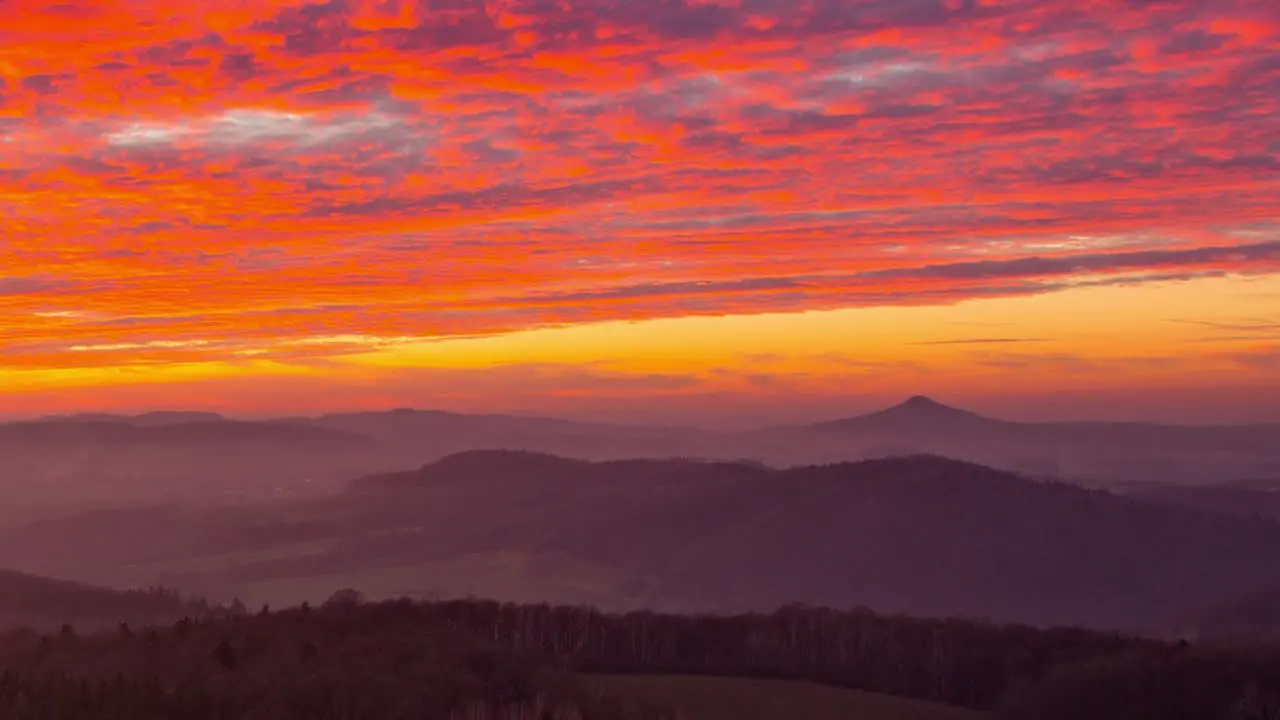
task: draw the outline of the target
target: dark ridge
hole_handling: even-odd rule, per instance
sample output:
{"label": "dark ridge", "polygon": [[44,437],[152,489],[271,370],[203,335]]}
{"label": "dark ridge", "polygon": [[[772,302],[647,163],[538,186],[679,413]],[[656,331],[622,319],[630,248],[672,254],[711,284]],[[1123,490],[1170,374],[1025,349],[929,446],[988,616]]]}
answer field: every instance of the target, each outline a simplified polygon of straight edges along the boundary
{"label": "dark ridge", "polygon": [[132,421],[142,424],[179,424],[197,422],[205,423],[220,422],[229,422],[228,418],[214,412],[184,411],[154,411],[132,416]]}
{"label": "dark ridge", "polygon": [[68,624],[82,630],[114,629],[120,622],[140,626],[146,624],[169,623],[185,617],[204,617],[214,610],[205,601],[185,599],[172,591],[161,589],[119,591],[76,582],[48,578],[7,570],[0,570],[0,627],[14,628],[19,627],[46,630]]}
{"label": "dark ridge", "polygon": [[[460,481],[505,477],[531,482],[541,479],[592,476],[610,480],[628,479],[637,480],[677,471],[692,475],[736,475],[744,480],[765,477],[786,478],[790,480],[823,479],[876,480],[926,482],[957,480],[964,483],[1015,485],[1042,484],[1017,473],[992,468],[981,464],[930,453],[915,453],[781,469],[751,461],[712,460],[699,458],[632,459],[595,461],[567,458],[547,453],[513,450],[475,450],[456,453],[416,470],[369,475],[352,481],[352,489],[401,489],[435,481]],[[1062,486],[1083,493],[1093,492],[1066,485]]]}
{"label": "dark ridge", "polygon": [[175,443],[217,444],[226,442],[259,444],[311,442],[320,445],[371,446],[372,440],[355,432],[292,423],[235,421],[227,420],[188,421],[156,424],[137,424],[124,420],[97,419],[93,420],[43,420],[0,424],[0,442],[39,443],[87,442],[152,444]]}
{"label": "dark ridge", "polygon": [[[937,455],[913,455],[775,470],[732,463],[650,460],[593,463],[520,452],[476,452],[457,455],[415,472],[368,478],[352,484],[352,492],[373,491],[389,501],[375,506],[416,527],[432,523],[435,544],[461,542],[443,532],[476,534],[473,544],[459,545],[459,552],[530,546],[628,572],[661,588],[644,602],[670,608],[719,611],[761,609],[792,600],[841,606],[858,602],[877,609],[927,615],[954,613],[1040,623],[1076,623],[1105,628],[1146,627],[1185,608],[1280,581],[1274,548],[1280,547],[1280,525],[1165,505],[1026,476]],[[417,539],[370,555],[414,556]],[[420,488],[422,495],[397,491]]]}
{"label": "dark ridge", "polygon": [[356,491],[402,490],[448,482],[517,481],[526,484],[544,480],[570,480],[590,476],[609,481],[639,480],[675,473],[688,474],[692,480],[701,475],[760,475],[780,472],[763,464],[747,461],[721,461],[698,458],[632,459],[593,461],[569,458],[547,453],[517,450],[474,450],[455,453],[414,471],[383,473],[358,478],[350,483],[349,489]]}
{"label": "dark ridge", "polygon": [[358,491],[403,490],[445,482],[471,482],[493,479],[514,479],[528,481],[555,476],[565,476],[591,467],[592,463],[539,452],[512,450],[474,450],[456,453],[412,471],[373,474],[357,479],[348,484],[348,489]]}

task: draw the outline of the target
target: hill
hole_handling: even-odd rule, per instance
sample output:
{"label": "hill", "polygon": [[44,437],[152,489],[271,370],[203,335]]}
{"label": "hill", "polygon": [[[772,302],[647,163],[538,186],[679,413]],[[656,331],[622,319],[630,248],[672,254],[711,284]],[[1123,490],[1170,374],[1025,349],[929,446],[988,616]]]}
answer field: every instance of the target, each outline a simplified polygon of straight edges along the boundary
{"label": "hill", "polygon": [[773,461],[786,464],[811,462],[823,456],[834,460],[890,454],[931,453],[973,461],[1015,471],[1108,484],[1137,482],[1207,484],[1248,477],[1273,477],[1280,474],[1280,424],[1205,426],[1115,422],[1015,422],[990,418],[918,395],[890,409],[865,415],[802,426],[766,429],[753,434],[759,447],[773,455]]}
{"label": "hill", "polygon": [[465,451],[502,449],[546,453],[591,460],[605,460],[631,457],[718,456],[735,444],[730,436],[692,428],[628,425],[581,422],[546,417],[491,414],[468,414],[423,410],[400,409],[395,411],[336,414],[301,420],[314,426],[358,433],[376,440],[393,467],[413,467]]}
{"label": "hill", "polygon": [[865,415],[813,424],[808,429],[841,432],[895,433],[908,435],[942,432],[963,435],[998,432],[1017,426],[1017,424],[988,418],[973,412],[949,406],[925,396],[913,396],[900,404],[892,407]]}
{"label": "hill", "polygon": [[513,600],[585,603],[612,609],[646,608],[697,611],[767,610],[790,601],[935,616],[957,615],[1034,623],[1148,629],[1155,620],[1280,584],[1280,525],[1259,519],[1237,518],[1026,478],[970,463],[925,456],[774,470],[754,464],[689,460],[592,462],[506,451],[461,453],[413,472],[374,475],[356,481],[340,496],[258,506],[202,509],[147,508],[58,517],[0,530],[0,564],[100,582],[161,583],[203,596],[244,599],[248,603],[318,601],[339,587],[359,586],[375,596],[454,597],[475,594]]}
{"label": "hill", "polygon": [[[418,481],[413,492],[391,492],[399,506],[416,508],[476,506],[522,541],[501,546],[551,549],[609,567],[625,568],[654,584],[648,600],[680,603],[684,607],[760,609],[795,600],[841,607],[856,605],[923,615],[965,615],[1024,621],[1126,627],[1151,616],[1279,577],[1280,526],[1260,521],[1239,521],[1184,509],[1145,504],[1127,498],[1056,483],[1041,483],[973,464],[926,456],[773,471],[731,463],[661,462],[577,463],[545,480],[540,472],[522,473],[514,461],[504,473],[491,466],[493,455],[456,458],[398,478],[400,488]],[[355,483],[364,491],[386,479]],[[530,467],[542,467],[546,459],[530,458]],[[471,464],[483,465],[484,471],[469,475]]]}
{"label": "hill", "polygon": [[31,628],[39,630],[57,629],[65,624],[84,631],[116,628],[121,622],[135,626],[172,623],[184,617],[198,617],[214,611],[203,601],[183,599],[173,592],[159,589],[144,591],[115,591],[83,584],[50,579],[9,571],[0,571],[0,628]]}

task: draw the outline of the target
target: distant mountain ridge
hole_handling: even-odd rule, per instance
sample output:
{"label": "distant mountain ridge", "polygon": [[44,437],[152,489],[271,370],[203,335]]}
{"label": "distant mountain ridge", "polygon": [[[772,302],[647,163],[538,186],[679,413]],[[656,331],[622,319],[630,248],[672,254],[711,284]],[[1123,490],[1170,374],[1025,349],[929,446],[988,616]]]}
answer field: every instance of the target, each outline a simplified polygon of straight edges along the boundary
{"label": "distant mountain ridge", "polygon": [[205,496],[232,491],[262,494],[276,487],[298,487],[313,478],[342,479],[378,466],[379,444],[371,438],[344,430],[284,422],[195,419],[182,413],[139,421],[106,417],[38,420],[0,424],[0,491],[12,502],[72,498],[80,501],[138,497]]}
{"label": "distant mountain ridge", "polygon": [[803,425],[767,427],[743,432],[720,432],[678,427],[612,425],[510,415],[476,416],[426,411],[344,414],[313,419],[315,424],[363,433],[388,447],[400,466],[417,465],[465,450],[507,449],[536,451],[589,460],[619,459],[629,457],[695,457],[718,460],[739,458],[782,467],[910,454],[939,454],[1028,474],[1108,482],[1147,480],[1210,483],[1241,477],[1280,475],[1280,424],[1205,426],[1185,426],[1119,422],[1018,422],[992,418],[917,395],[895,406],[868,414]]}
{"label": "distant mountain ridge", "polygon": [[1142,482],[1208,484],[1243,478],[1280,477],[1280,424],[1233,426],[1177,426],[1135,423],[1024,423],[991,418],[919,395],[898,405],[869,414],[804,425],[769,427],[743,432],[715,431],[684,427],[617,425],[518,415],[472,415],[440,411],[404,409],[250,421],[228,419],[205,413],[164,412],[133,416],[89,415],[0,424],[0,451],[9,461],[0,471],[0,485],[19,497],[25,492],[66,493],[56,483],[69,482],[102,493],[105,479],[142,485],[137,492],[217,493],[225,489],[220,479],[234,477],[238,493],[322,492],[353,476],[417,467],[463,451],[503,449],[540,452],[587,460],[682,457],[722,460],[741,459],[774,466],[793,466],[915,454],[941,455],[1031,475],[1102,485]]}
{"label": "distant mountain ridge", "polygon": [[267,445],[275,442],[296,443],[337,443],[349,448],[357,445],[372,447],[372,440],[356,433],[327,428],[267,421],[187,420],[141,425],[128,420],[95,419],[34,421],[0,424],[0,442],[53,443],[68,441],[87,441],[105,443],[161,444],[175,442],[195,442],[213,444],[221,442],[234,442]]}
{"label": "distant mountain ridge", "polygon": [[219,413],[198,411],[153,411],[134,415],[107,413],[77,413],[62,415],[52,415],[37,419],[37,422],[117,422],[138,425],[163,425],[196,422],[217,422],[230,420]]}

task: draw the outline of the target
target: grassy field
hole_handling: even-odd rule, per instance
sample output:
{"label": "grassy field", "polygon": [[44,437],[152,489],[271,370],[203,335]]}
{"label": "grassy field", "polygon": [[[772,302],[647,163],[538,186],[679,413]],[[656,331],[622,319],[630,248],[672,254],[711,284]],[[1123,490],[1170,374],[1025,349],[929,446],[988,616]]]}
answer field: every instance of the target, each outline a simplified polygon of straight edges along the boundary
{"label": "grassy field", "polygon": [[608,693],[628,696],[683,710],[689,720],[985,720],[986,714],[946,706],[795,681],[727,678],[660,676],[597,676],[586,676],[588,682]]}

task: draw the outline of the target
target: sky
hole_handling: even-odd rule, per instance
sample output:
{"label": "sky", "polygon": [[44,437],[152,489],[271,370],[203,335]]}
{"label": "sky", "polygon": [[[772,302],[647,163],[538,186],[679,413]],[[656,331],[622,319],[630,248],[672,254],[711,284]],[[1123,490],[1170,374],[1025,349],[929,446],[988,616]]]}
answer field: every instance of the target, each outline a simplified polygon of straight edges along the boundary
{"label": "sky", "polygon": [[1280,420],[1280,5],[1266,0],[340,0],[318,3],[240,0],[0,2],[0,415],[191,408],[250,415],[407,406],[721,423],[840,414],[920,392],[1014,417],[1106,417],[1224,422]]}

